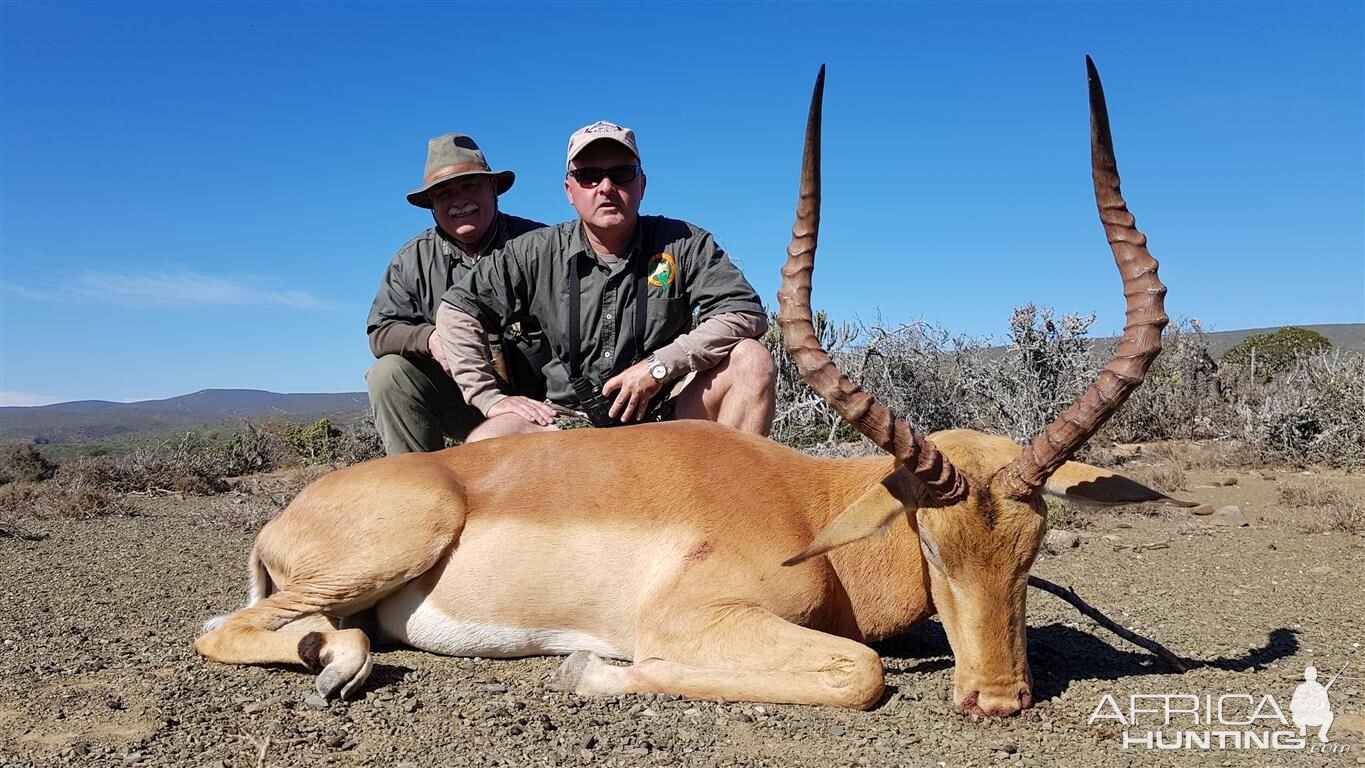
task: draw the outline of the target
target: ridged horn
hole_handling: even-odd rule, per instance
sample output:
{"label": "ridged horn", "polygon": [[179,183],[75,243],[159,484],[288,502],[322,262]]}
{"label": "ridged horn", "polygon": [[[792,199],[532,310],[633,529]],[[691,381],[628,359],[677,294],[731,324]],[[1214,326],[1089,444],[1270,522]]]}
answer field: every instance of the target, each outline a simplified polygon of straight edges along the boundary
{"label": "ridged horn", "polygon": [[913,428],[840,372],[820,344],[813,324],[810,298],[819,223],[820,195],[820,136],[825,69],[821,66],[812,97],[806,134],[796,218],[778,296],[780,309],[778,319],[787,351],[796,364],[804,380],[855,428],[910,469],[923,482],[934,499],[941,504],[950,505],[965,498],[968,490],[965,479],[931,441],[918,434]]}
{"label": "ridged horn", "polygon": [[1110,418],[1142,382],[1149,367],[1161,350],[1161,333],[1169,321],[1163,309],[1166,289],[1157,276],[1158,264],[1146,247],[1146,237],[1138,230],[1122,196],[1102,85],[1093,61],[1087,56],[1091,125],[1092,176],[1099,215],[1122,279],[1127,302],[1125,330],[1112,359],[1087,391],[1052,423],[1047,426],[999,477],[1007,493],[1016,498],[1028,497]]}

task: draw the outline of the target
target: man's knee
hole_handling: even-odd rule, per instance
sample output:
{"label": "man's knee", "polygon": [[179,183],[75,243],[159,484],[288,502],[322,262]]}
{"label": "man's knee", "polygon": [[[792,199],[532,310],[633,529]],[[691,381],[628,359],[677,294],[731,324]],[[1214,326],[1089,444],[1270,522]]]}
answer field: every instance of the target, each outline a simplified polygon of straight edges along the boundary
{"label": "man's knee", "polygon": [[371,403],[389,402],[397,398],[412,399],[417,389],[416,380],[422,374],[413,363],[401,355],[389,354],[378,359],[365,374],[367,388]]}
{"label": "man's knee", "polygon": [[777,370],[771,354],[763,344],[753,339],[743,339],[730,352],[730,367],[735,380],[749,382],[761,390],[771,389],[776,380]]}

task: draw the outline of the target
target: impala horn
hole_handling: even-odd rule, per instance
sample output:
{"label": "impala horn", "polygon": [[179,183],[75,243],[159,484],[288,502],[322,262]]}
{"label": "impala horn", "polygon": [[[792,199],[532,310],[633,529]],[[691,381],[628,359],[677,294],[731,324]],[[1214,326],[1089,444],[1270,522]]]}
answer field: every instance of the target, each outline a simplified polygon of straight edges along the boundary
{"label": "impala horn", "polygon": [[1113,357],[1086,392],[1027,445],[1017,459],[998,476],[1008,494],[1018,499],[1032,495],[1064,462],[1109,419],[1142,382],[1149,367],[1161,350],[1161,333],[1169,321],[1163,309],[1166,289],[1157,276],[1158,264],[1146,247],[1146,237],[1138,230],[1122,196],[1101,80],[1091,58],[1087,56],[1091,125],[1092,176],[1099,215],[1123,282],[1123,288],[1127,301],[1125,330]]}
{"label": "impala horn", "polygon": [[821,66],[812,97],[806,133],[796,218],[778,296],[780,308],[778,319],[787,351],[796,364],[804,380],[856,429],[894,457],[924,483],[930,495],[938,503],[947,506],[965,499],[968,491],[965,479],[931,441],[916,432],[905,420],[896,418],[890,410],[841,373],[820,344],[813,324],[810,297],[819,224],[820,194],[820,144],[822,105],[825,69]]}

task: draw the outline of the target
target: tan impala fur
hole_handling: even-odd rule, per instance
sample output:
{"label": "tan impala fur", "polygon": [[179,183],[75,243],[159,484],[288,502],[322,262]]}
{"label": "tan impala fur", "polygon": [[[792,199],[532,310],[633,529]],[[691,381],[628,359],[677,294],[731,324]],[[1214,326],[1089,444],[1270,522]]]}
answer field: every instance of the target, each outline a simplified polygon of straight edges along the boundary
{"label": "tan impala fur", "polygon": [[[506,437],[430,453],[387,457],[336,471],[313,483],[259,533],[251,555],[251,603],[198,637],[194,648],[207,659],[234,664],[298,663],[318,672],[317,687],[323,695],[351,695],[370,672],[369,640],[361,629],[338,629],[336,620],[370,608],[386,635],[431,652],[483,656],[569,654],[551,685],[587,695],[661,691],[699,698],[871,707],[883,693],[880,657],[864,643],[903,632],[937,613],[955,654],[954,702],[970,711],[1006,715],[1032,705],[1024,623],[1026,581],[1045,529],[1044,492],[1091,503],[1180,502],[1106,470],[1069,461],[1042,448],[1035,458],[1006,438],[959,430],[921,436],[893,421],[892,457],[821,459],[712,423],[691,421]],[[809,137],[802,204],[818,193],[818,151],[813,164]],[[1075,422],[1086,430],[1108,415],[1083,414]],[[818,149],[818,85],[810,132]],[[784,314],[793,306],[784,282]],[[310,616],[333,620],[320,629]]]}

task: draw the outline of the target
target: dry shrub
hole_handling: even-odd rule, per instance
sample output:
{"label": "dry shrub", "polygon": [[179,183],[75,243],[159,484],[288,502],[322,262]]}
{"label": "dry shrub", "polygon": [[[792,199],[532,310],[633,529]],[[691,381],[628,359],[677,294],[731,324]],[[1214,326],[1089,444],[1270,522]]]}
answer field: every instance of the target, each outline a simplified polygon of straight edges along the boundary
{"label": "dry shrub", "polygon": [[1068,314],[1057,320],[1050,309],[1027,304],[1014,310],[1009,321],[1009,344],[1001,351],[977,347],[978,353],[966,356],[957,370],[958,384],[972,396],[966,399],[967,411],[954,425],[1007,434],[1016,441],[1026,441],[1039,433],[1077,399],[1096,378],[1099,369],[1090,351],[1091,343],[1084,337],[1096,317]]}
{"label": "dry shrub", "polygon": [[1313,533],[1332,531],[1351,533],[1365,532],[1365,506],[1361,499],[1353,497],[1341,488],[1327,484],[1286,483],[1278,485],[1277,489],[1281,503],[1295,509],[1313,510],[1321,513],[1320,521],[1303,526],[1304,532]]}
{"label": "dry shrub", "polygon": [[1326,485],[1312,485],[1297,483],[1282,483],[1277,486],[1277,490],[1281,503],[1294,508],[1325,508],[1343,504],[1347,502],[1347,496],[1340,488]]}
{"label": "dry shrub", "polygon": [[19,481],[33,483],[52,478],[57,465],[47,459],[40,450],[31,444],[18,444],[0,447],[0,484]]}
{"label": "dry shrub", "polygon": [[123,457],[86,457],[63,463],[54,477],[54,482],[68,486],[83,484],[112,493],[174,492],[195,495],[212,495],[226,490],[228,486],[223,477],[223,468],[208,455],[197,455],[177,449],[166,451],[164,445],[150,450],[139,449]]}
{"label": "dry shrub", "polygon": [[36,483],[20,481],[0,486],[0,512],[8,516],[44,519],[87,519],[115,515],[136,515],[136,509],[122,496],[85,484],[60,484],[52,482],[42,482]]}
{"label": "dry shrub", "polygon": [[1236,409],[1241,421],[1243,438],[1259,447],[1266,459],[1292,462],[1297,465],[1317,464],[1334,467],[1365,468],[1365,358],[1357,354],[1328,353],[1314,357],[1299,359],[1293,367],[1271,381],[1243,392]]}
{"label": "dry shrub", "polygon": [[364,418],[353,424],[345,433],[345,441],[339,458],[342,464],[349,465],[384,456],[384,450],[382,439],[376,429],[372,413],[367,413]]}
{"label": "dry shrub", "polygon": [[287,453],[287,448],[279,430],[258,426],[249,422],[243,422],[241,429],[228,440],[227,444],[222,450],[222,476],[235,477],[272,471],[280,466]]}
{"label": "dry shrub", "polygon": [[1120,442],[1145,442],[1158,440],[1215,438],[1227,434],[1235,420],[1225,399],[1217,365],[1208,350],[1208,344],[1197,320],[1170,324],[1163,334],[1162,351],[1148,371],[1142,385],[1136,389],[1125,404],[1101,432],[1105,439]]}
{"label": "dry shrub", "polygon": [[[923,322],[892,327],[829,323],[824,313],[816,313],[815,326],[817,337],[841,371],[922,433],[963,426],[1008,435],[1018,440],[1030,438],[1074,401],[1096,376],[1097,367],[1089,355],[1085,333],[1094,318],[1069,315],[1057,320],[1050,310],[1027,305],[1015,310],[1010,321],[1010,344],[999,349],[965,336],[956,336]],[[778,369],[776,416],[771,437],[787,445],[821,453],[838,452],[840,446],[861,440],[855,431],[806,385],[783,348],[776,327],[762,340],[772,352]]]}
{"label": "dry shrub", "polygon": [[1328,530],[1349,533],[1360,533],[1365,532],[1365,506],[1357,502],[1349,501],[1343,504],[1329,508],[1326,513],[1325,524]]}

